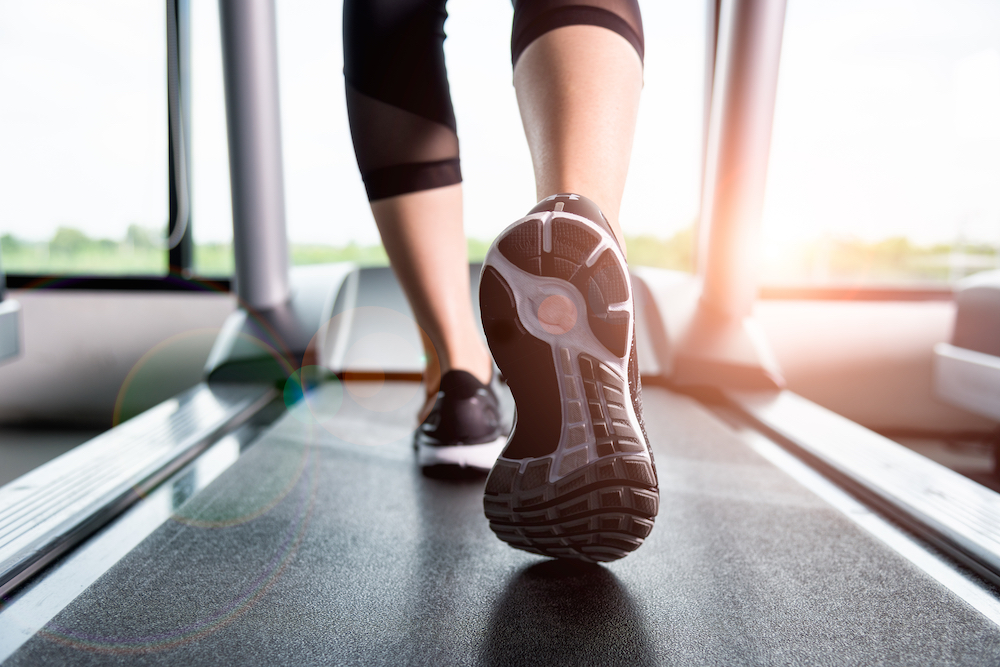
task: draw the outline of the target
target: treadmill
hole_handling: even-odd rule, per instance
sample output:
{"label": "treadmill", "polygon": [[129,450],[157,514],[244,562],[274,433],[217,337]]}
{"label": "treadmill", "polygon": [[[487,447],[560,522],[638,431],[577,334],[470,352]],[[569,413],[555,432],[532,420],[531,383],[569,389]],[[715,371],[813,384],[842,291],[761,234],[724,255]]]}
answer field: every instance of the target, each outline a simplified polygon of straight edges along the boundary
{"label": "treadmill", "polygon": [[[237,291],[241,307],[227,322],[208,360],[204,382],[0,488],[0,660],[4,664],[394,664],[624,664],[894,664],[977,665],[1000,663],[1000,495],[789,392],[750,314],[755,292],[753,242],[758,232],[784,16],[784,0],[723,0],[713,5],[708,55],[711,97],[698,276],[648,269],[633,271],[646,423],[660,478],[660,507],[654,531],[634,555],[603,567],[557,561],[514,550],[494,538],[481,511],[485,476],[422,476],[411,450],[412,418],[421,400],[419,340],[402,292],[389,270],[340,264],[289,269],[283,214],[273,0],[220,0],[232,177]],[[173,105],[172,128],[183,133],[183,105]]]}

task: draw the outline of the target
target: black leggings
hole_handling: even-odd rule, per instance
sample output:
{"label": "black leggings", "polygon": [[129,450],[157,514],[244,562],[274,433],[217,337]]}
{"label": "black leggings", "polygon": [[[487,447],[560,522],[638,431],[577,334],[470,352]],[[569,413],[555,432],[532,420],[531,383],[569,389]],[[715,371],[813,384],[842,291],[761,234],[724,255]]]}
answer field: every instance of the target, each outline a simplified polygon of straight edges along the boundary
{"label": "black leggings", "polygon": [[[356,157],[370,201],[407,193],[461,183],[457,126],[451,100],[443,50],[446,0],[345,0],[343,26],[347,105]],[[533,41],[550,30],[571,25],[596,25],[615,31],[631,43],[642,59],[644,50],[643,33],[638,0],[515,0],[511,45],[513,64]]]}

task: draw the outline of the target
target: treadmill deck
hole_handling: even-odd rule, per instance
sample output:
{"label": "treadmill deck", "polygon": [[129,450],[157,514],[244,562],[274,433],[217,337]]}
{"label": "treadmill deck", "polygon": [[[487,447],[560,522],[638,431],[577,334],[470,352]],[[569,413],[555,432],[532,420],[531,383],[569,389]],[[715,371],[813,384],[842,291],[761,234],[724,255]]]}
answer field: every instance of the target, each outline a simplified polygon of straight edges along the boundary
{"label": "treadmill deck", "polygon": [[737,433],[692,399],[655,386],[644,389],[645,414],[660,477],[661,510],[650,538],[634,555],[606,566],[568,565],[511,549],[491,534],[481,507],[485,476],[462,480],[430,479],[419,474],[410,445],[411,418],[422,395],[418,384],[324,385],[315,398],[290,410],[225,472],[78,597],[4,663],[11,665],[64,664],[546,664],[831,664],[996,664],[1000,659],[1000,628],[752,450]]}

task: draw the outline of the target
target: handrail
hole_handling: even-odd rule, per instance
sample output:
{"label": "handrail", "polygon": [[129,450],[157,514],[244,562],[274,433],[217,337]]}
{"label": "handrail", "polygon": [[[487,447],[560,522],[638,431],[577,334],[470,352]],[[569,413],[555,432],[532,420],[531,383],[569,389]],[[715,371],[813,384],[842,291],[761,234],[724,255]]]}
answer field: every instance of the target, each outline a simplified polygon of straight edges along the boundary
{"label": "handrail", "polygon": [[209,385],[202,383],[93,439],[0,488],[0,596],[6,595],[40,570],[106,524],[221,437],[247,420],[266,406],[277,396],[276,390],[266,385]]}

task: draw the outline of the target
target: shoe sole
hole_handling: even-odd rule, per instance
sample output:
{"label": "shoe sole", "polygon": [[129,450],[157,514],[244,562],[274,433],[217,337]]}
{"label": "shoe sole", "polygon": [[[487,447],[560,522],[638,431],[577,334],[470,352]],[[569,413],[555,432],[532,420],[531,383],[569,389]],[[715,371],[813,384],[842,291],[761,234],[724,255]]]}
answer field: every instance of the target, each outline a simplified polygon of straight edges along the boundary
{"label": "shoe sole", "polygon": [[492,442],[470,445],[438,446],[419,444],[417,448],[417,455],[418,463],[422,468],[434,466],[453,466],[463,468],[471,468],[486,471],[491,470],[505,446],[508,438],[504,435]]}
{"label": "shoe sole", "polygon": [[624,257],[608,232],[586,218],[562,212],[543,212],[526,217],[505,230],[486,254],[480,287],[480,302],[485,332],[492,352],[511,389],[518,410],[513,433],[487,480],[483,507],[495,535],[515,548],[546,556],[603,562],[619,559],[638,548],[650,533],[659,506],[655,469],[628,389],[628,364],[634,324],[632,296]]}

